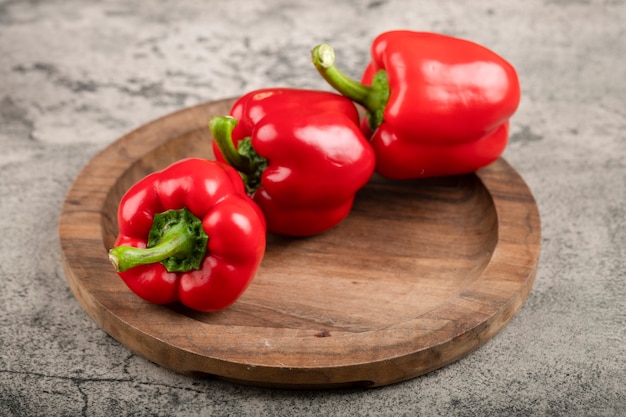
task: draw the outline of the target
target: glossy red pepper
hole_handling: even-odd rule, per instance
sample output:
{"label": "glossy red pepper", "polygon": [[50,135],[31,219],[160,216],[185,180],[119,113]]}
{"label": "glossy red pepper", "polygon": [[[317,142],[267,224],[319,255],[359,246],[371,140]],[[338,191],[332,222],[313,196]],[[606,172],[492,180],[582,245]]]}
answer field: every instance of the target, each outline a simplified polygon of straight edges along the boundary
{"label": "glossy red pepper", "polygon": [[109,253],[110,260],[128,287],[140,297],[152,303],[165,304],[179,301],[187,307],[204,312],[221,310],[229,306],[241,295],[253,278],[264,254],[266,243],[266,229],[262,213],[247,195],[241,178],[233,168],[223,163],[194,158],[179,161],[160,171],[150,174],[132,186],[121,199],[118,211],[119,233],[114,246]]}
{"label": "glossy red pepper", "polygon": [[323,232],[340,223],[350,212],[356,192],[367,183],[373,173],[375,163],[373,150],[360,130],[358,110],[350,100],[335,93],[311,90],[275,88],[253,91],[241,97],[233,106],[229,116],[211,118],[209,125],[214,138],[213,147],[217,159],[227,161],[243,174],[249,193],[265,214],[268,231],[277,234],[295,236],[308,236]]}
{"label": "glossy red pepper", "polygon": [[372,59],[365,71],[360,82],[350,79],[334,67],[334,51],[326,44],[318,45],[312,52],[314,64],[320,73],[336,90],[363,106],[367,113],[362,126],[376,153],[378,174],[393,179],[405,179],[460,174],[472,172],[495,161],[504,151],[508,138],[508,121],[517,109],[520,99],[520,87],[516,72],[512,65],[492,51],[473,42],[440,34],[406,31],[391,31],[379,35],[371,46]]}

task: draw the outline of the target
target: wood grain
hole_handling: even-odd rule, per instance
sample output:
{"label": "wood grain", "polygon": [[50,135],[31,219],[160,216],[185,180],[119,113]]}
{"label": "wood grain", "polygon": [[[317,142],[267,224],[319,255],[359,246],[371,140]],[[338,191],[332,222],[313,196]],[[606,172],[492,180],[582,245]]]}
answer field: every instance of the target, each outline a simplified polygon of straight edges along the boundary
{"label": "wood grain", "polygon": [[145,175],[188,156],[213,158],[207,122],[211,116],[227,114],[233,101],[223,100],[185,109],[150,123],[119,139],[91,160],[76,178],[64,201],[59,228],[61,250],[68,284],[82,307],[104,330],[133,351],[162,366],[182,373],[211,376],[248,384],[277,387],[320,388],[385,385],[412,378],[449,364],[482,345],[504,327],[522,306],[533,284],[540,250],[540,219],[534,199],[521,177],[502,159],[472,175],[426,180],[394,182],[375,176],[358,195],[351,215],[333,230],[310,238],[268,237],[268,249],[256,278],[241,298],[230,309],[217,313],[196,313],[178,305],[160,306],[146,303],[129,291],[108,262],[107,253],[117,235],[116,212],[120,198],[131,185]]}

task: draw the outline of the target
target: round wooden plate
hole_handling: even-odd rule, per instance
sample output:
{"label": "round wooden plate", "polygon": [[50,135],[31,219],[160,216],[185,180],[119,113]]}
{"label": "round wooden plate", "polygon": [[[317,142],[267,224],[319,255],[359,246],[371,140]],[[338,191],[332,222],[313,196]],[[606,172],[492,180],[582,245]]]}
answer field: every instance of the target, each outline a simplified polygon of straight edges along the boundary
{"label": "round wooden plate", "polygon": [[171,370],[196,375],[207,375],[243,383],[275,387],[312,388],[385,385],[418,376],[459,359],[494,336],[522,306],[534,281],[540,249],[540,219],[533,196],[520,176],[502,159],[472,175],[426,180],[394,182],[376,176],[357,196],[351,215],[331,231],[309,238],[288,238],[269,235],[266,255],[252,284],[235,304],[219,313],[196,313],[178,305],[160,306],[141,301],[115,273],[106,256],[117,234],[116,215],[119,199],[131,185],[149,173],[187,156],[213,158],[208,121],[211,116],[228,114],[233,99],[198,105],[158,119],[124,136],[92,159],[76,178],[64,201],[59,229],[63,262],[69,286],[82,307],[105,331],[136,353]]}

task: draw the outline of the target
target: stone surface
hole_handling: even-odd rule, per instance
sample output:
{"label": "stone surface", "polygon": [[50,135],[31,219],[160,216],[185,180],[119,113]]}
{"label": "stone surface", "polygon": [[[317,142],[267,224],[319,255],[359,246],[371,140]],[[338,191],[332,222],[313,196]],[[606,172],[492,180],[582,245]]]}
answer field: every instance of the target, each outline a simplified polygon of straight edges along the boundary
{"label": "stone surface", "polygon": [[[196,415],[309,416],[459,415],[464,416],[626,416],[626,262],[626,30],[626,2],[617,0],[532,0],[523,2],[455,1],[418,2],[402,0],[288,2],[283,0],[210,2],[158,1],[0,0],[0,267],[0,416]],[[104,333],[84,313],[67,287],[59,254],[57,221],[65,194],[78,172],[96,153],[128,131],[158,117],[197,103],[240,95],[257,87],[284,86],[327,89],[309,62],[309,50],[320,41],[332,43],[343,71],[357,77],[368,60],[368,45],[377,33],[398,28],[441,32],[474,40],[501,54],[518,69],[523,91],[522,104],[512,120],[510,143],[504,156],[527,181],[537,200],[542,217],[543,247],[536,282],[524,307],[503,331],[476,352],[442,369],[410,381],[374,390],[294,391],[260,389],[177,375],[138,357]]]}

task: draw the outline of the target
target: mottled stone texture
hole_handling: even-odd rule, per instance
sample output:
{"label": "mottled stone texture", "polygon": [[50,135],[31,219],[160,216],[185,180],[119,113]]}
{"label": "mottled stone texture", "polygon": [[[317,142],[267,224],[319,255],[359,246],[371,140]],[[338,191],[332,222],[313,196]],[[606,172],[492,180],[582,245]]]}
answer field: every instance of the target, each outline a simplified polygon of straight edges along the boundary
{"label": "mottled stone texture", "polygon": [[[0,353],[0,416],[212,416],[360,416],[626,416],[626,197],[626,2],[617,0],[441,1],[384,0],[352,1],[167,1],[0,0]],[[57,223],[64,196],[77,172],[100,150],[130,130],[157,117],[197,103],[239,95],[251,89],[276,85],[327,89],[309,62],[309,50],[322,40],[334,44],[341,68],[357,77],[368,59],[368,43],[381,31],[400,28],[441,32],[472,39],[500,53],[518,68],[524,97],[511,125],[511,141],[504,155],[526,180],[538,201],[543,223],[543,246],[537,279],[525,306],[504,330],[476,352],[447,367],[410,381],[379,389],[323,392],[269,390],[191,378],[169,372],[131,353],[97,327],[77,303],[66,284],[59,253]]]}

